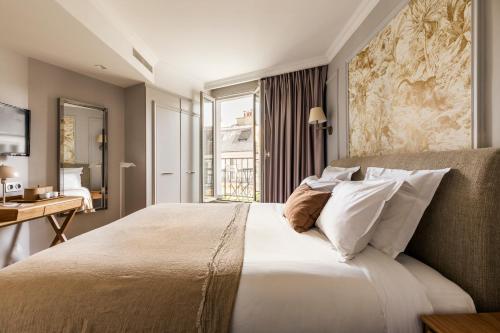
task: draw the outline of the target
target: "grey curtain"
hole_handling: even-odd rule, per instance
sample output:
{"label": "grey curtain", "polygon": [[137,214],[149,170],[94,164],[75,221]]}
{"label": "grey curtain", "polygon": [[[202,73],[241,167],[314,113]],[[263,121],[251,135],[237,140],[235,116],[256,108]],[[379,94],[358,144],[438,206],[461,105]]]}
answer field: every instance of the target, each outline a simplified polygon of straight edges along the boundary
{"label": "grey curtain", "polygon": [[264,142],[263,174],[264,180],[262,195],[262,202],[285,202],[289,196],[300,183],[303,178],[314,174],[319,175],[325,166],[326,144],[326,131],[317,129],[308,123],[309,112],[312,107],[322,106],[325,111],[327,66],[313,68],[262,79],[261,83]]}

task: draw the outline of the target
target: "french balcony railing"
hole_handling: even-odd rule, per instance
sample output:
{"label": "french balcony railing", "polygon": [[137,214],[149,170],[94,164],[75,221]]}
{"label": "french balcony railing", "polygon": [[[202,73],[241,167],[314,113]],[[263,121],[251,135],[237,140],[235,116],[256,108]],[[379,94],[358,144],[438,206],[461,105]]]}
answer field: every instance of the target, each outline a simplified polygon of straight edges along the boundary
{"label": "french balcony railing", "polygon": [[222,199],[240,201],[253,201],[255,197],[254,182],[253,158],[221,158],[221,187],[220,191],[222,195]]}
{"label": "french balcony railing", "polygon": [[[221,158],[219,164],[221,169],[220,182],[218,190],[218,199],[232,201],[241,201],[248,202],[256,200],[259,201],[259,193],[255,193],[254,170],[254,163],[252,158]],[[205,196],[213,196],[213,184],[214,178],[212,169],[206,169],[204,180]]]}

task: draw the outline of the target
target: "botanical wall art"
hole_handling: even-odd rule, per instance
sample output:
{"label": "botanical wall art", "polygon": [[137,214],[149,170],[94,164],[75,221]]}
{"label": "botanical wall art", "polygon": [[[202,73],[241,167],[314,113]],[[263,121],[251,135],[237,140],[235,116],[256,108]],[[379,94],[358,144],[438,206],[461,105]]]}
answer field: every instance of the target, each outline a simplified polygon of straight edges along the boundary
{"label": "botanical wall art", "polygon": [[437,151],[468,148],[472,147],[472,65],[471,60],[472,46],[472,0],[411,0],[369,43],[349,62],[349,148],[351,156],[357,156],[405,152]]}
{"label": "botanical wall art", "polygon": [[75,133],[76,129],[75,118],[74,116],[64,116],[61,120],[61,124],[60,128],[61,132],[62,144],[61,159],[63,163],[74,163],[76,159],[75,144]]}

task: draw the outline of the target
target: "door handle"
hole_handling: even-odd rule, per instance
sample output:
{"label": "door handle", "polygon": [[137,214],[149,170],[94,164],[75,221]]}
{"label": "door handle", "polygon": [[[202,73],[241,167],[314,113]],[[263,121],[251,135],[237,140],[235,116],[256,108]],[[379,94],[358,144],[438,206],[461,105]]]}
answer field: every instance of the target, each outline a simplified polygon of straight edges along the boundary
{"label": "door handle", "polygon": [[197,172],[195,171],[186,171],[186,174],[194,174]]}
{"label": "door handle", "polygon": [[175,173],[171,172],[162,172],[161,175],[172,175]]}

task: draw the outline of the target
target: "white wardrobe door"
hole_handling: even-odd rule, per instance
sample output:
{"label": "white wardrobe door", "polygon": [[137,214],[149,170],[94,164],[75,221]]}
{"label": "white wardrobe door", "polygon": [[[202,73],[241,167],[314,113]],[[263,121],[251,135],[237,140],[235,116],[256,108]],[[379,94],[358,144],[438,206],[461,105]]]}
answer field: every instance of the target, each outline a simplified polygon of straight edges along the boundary
{"label": "white wardrobe door", "polygon": [[180,143],[180,113],[157,106],[156,111],[156,199],[157,203],[168,202],[180,202],[180,194],[181,190],[180,179],[180,160],[181,156]]}
{"label": "white wardrobe door", "polygon": [[181,202],[199,202],[199,130],[199,117],[197,116],[183,113],[181,115]]}

